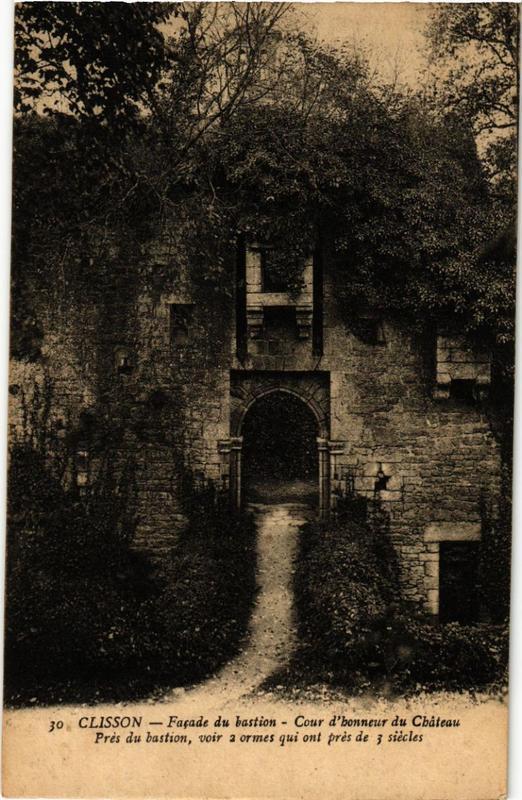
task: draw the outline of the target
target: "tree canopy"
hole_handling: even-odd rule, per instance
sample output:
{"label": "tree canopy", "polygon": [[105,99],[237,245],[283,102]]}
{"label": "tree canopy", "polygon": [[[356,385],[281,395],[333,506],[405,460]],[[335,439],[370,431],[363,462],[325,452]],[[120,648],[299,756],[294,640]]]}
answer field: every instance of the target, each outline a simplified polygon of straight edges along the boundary
{"label": "tree canopy", "polygon": [[447,109],[469,120],[479,141],[490,180],[506,189],[506,182],[511,182],[512,194],[516,168],[516,137],[518,118],[519,24],[519,6],[515,3],[475,3],[455,5],[435,4],[428,29],[432,60],[439,73],[438,87],[441,93],[438,101]]}
{"label": "tree canopy", "polygon": [[147,94],[159,78],[168,53],[164,37],[157,26],[171,13],[167,4],[155,3],[80,3],[41,2],[17,4],[15,19],[15,107],[19,112],[36,108],[44,112],[71,112],[77,115],[114,121],[119,116],[137,113]]}
{"label": "tree canopy", "polygon": [[[232,270],[230,255],[234,240],[242,233],[279,244],[278,268],[298,287],[304,255],[320,238],[332,262],[347,320],[361,303],[419,320],[456,317],[460,325],[498,346],[512,341],[514,292],[513,253],[503,240],[512,208],[494,201],[494,177],[477,151],[476,136],[495,112],[479,106],[462,63],[456,67],[461,83],[453,105],[448,94],[432,104],[414,92],[405,93],[378,80],[359,51],[322,45],[294,26],[286,5],[188,4],[165,5],[112,4],[104,23],[100,5],[43,3],[18,6],[20,93],[16,133],[14,282],[26,287],[28,275],[38,273],[41,280],[57,269],[73,283],[79,270],[77,241],[91,270],[111,262],[100,254],[111,231],[140,248],[167,219],[180,231],[180,253],[203,280],[226,285]],[[458,6],[460,27],[441,10],[432,27],[432,42],[453,58],[466,38],[465,23],[478,30],[489,13],[476,5],[473,12]],[[45,123],[36,111],[42,94],[59,86],[71,113],[50,109]],[[501,105],[513,88],[505,74],[496,90],[484,66],[484,98],[498,94]],[[125,64],[138,49],[144,57],[127,73]],[[483,36],[497,36],[496,20],[490,19]],[[110,53],[122,50],[121,30],[129,41],[116,61]],[[30,61],[36,42],[39,48],[38,68]],[[102,35],[102,48],[95,47],[97,24]],[[509,15],[501,21],[514,39]],[[76,66],[89,63],[81,81]],[[65,55],[68,65],[65,78],[60,65]]]}

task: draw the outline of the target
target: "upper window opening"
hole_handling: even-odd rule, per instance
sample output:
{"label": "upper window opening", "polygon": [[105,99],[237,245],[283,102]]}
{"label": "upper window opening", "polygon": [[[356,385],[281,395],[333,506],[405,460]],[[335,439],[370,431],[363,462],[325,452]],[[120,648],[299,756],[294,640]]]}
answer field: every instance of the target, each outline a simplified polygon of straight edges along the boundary
{"label": "upper window opening", "polygon": [[190,332],[192,321],[192,312],[193,308],[192,304],[181,304],[177,303],[170,305],[170,337],[171,345],[178,347],[182,346],[188,342],[190,338]]}
{"label": "upper window opening", "polygon": [[133,356],[129,348],[125,347],[118,347],[115,351],[115,365],[117,373],[121,375],[128,375],[132,373],[134,365],[134,361]]}
{"label": "upper window opening", "polygon": [[272,292],[277,293],[287,292],[289,288],[288,280],[287,276],[281,274],[276,269],[275,260],[273,256],[273,251],[269,248],[260,248],[262,283],[263,291],[270,293]]}
{"label": "upper window opening", "polygon": [[383,325],[381,320],[377,318],[359,318],[354,325],[355,332],[362,342],[369,345],[380,346],[384,346],[386,342]]}

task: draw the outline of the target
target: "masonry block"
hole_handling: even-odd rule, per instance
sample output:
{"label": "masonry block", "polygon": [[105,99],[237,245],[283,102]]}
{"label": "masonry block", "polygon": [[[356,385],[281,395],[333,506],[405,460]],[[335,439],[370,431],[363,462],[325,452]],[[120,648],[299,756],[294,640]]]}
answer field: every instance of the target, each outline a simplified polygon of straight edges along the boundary
{"label": "masonry block", "polygon": [[[335,473],[340,487],[346,475],[354,475],[354,489],[373,503],[378,470],[390,479],[379,496],[385,508],[391,538],[399,558],[401,583],[410,597],[418,597],[433,614],[439,606],[435,587],[440,541],[476,541],[480,535],[479,511],[482,499],[498,499],[500,480],[500,450],[481,406],[446,403],[455,381],[473,380],[477,398],[483,396],[490,384],[490,354],[474,351],[464,335],[440,333],[436,347],[435,404],[430,396],[434,378],[424,367],[434,355],[404,324],[385,319],[386,348],[360,342],[343,319],[337,301],[338,289],[325,263],[323,320],[324,345],[322,355],[313,355],[310,336],[314,321],[312,263],[305,265],[303,291],[294,297],[282,292],[264,292],[260,252],[250,247],[246,254],[246,314],[248,355],[237,356],[235,304],[193,286],[188,268],[176,262],[176,231],[168,231],[144,259],[171,265],[173,285],[158,298],[143,288],[121,314],[121,291],[104,290],[105,316],[100,317],[100,297],[63,298],[63,311],[42,295],[33,298],[45,330],[43,346],[45,360],[32,364],[13,361],[10,377],[10,436],[18,435],[24,423],[24,405],[48,374],[54,387],[52,417],[76,424],[81,412],[104,403],[115,425],[130,401],[144,431],[127,433],[121,455],[136,458],[141,521],[136,541],[151,551],[175,540],[184,521],[179,494],[182,465],[217,481],[229,480],[231,452],[237,452],[245,410],[261,393],[279,389],[294,393],[313,410],[326,465],[322,476],[332,489]],[[168,307],[172,303],[192,305],[194,320],[185,342],[173,349],[170,342]],[[131,376],[115,376],[114,352],[130,352],[135,360]],[[150,411],[149,397],[159,390],[168,398],[168,410]],[[278,335],[272,335],[270,319],[281,305],[292,324],[273,323]]]}

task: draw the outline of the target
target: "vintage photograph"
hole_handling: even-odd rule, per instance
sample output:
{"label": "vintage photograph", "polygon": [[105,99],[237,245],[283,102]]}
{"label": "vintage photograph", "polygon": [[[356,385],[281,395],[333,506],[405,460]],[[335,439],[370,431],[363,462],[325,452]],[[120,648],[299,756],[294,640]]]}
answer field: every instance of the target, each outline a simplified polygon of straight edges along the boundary
{"label": "vintage photograph", "polygon": [[[266,759],[250,796],[237,769],[237,791],[218,776],[215,784],[154,784],[150,794],[177,797],[317,797],[323,779],[326,797],[399,797],[365,785],[364,770],[336,795],[331,777],[308,776],[310,793],[276,768],[270,785],[270,746],[281,756],[295,743],[341,760],[357,740],[416,761],[429,755],[429,733],[459,751],[452,736],[466,735],[471,757],[478,726],[465,727],[463,713],[480,714],[505,750],[508,676],[515,308],[519,7],[516,3],[84,2],[21,2],[15,6],[15,48],[5,658],[4,772],[14,767],[16,731],[38,718],[37,741],[63,742],[68,724],[98,754],[134,741],[173,749],[217,735]],[[477,792],[459,787],[457,772],[421,794],[433,798],[488,797],[487,774],[505,782],[504,755],[489,763],[477,744]],[[123,791],[76,774],[76,783],[24,783],[23,769],[11,785],[17,793],[115,797]],[[404,799],[415,795],[403,762]],[[207,740],[216,761],[223,740]]]}

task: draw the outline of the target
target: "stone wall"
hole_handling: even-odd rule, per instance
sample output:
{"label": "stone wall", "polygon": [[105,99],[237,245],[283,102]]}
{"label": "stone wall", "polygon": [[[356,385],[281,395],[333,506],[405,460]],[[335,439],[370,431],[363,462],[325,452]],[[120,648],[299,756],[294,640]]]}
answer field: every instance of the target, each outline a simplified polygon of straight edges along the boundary
{"label": "stone wall", "polygon": [[[368,344],[349,331],[340,318],[335,303],[335,287],[330,286],[325,299],[325,351],[320,368],[331,368],[331,437],[343,445],[343,452],[337,456],[337,471],[353,478],[356,492],[369,497],[378,497],[390,515],[392,539],[399,554],[405,595],[433,612],[437,607],[437,545],[426,534],[434,524],[445,523],[453,538],[467,539],[470,524],[480,528],[482,503],[498,501],[500,486],[500,450],[478,397],[470,401],[450,398],[438,401],[433,398],[433,387],[437,377],[433,372],[434,357],[431,340],[387,320],[382,321],[383,335],[378,343]],[[480,370],[486,370],[483,358]]]}
{"label": "stone wall", "polygon": [[[45,329],[42,357],[36,364],[13,363],[11,370],[11,432],[23,425],[22,397],[29,397],[31,384],[48,374],[54,389],[53,413],[75,424],[82,410],[104,413],[111,424],[124,431],[118,445],[120,460],[133,459],[138,490],[139,519],[136,546],[160,553],[170,547],[185,519],[180,490],[182,477],[189,469],[198,481],[212,480],[221,489],[231,480],[231,465],[241,449],[241,415],[252,398],[274,388],[292,391],[309,404],[317,417],[323,487],[333,497],[349,485],[361,496],[380,499],[390,518],[391,537],[400,557],[404,594],[436,614],[438,603],[438,545],[432,531],[461,540],[480,529],[482,502],[498,500],[500,477],[500,452],[477,394],[470,399],[437,394],[442,373],[457,381],[464,373],[484,383],[488,367],[486,356],[474,357],[463,340],[439,339],[438,350],[429,339],[375,313],[368,318],[377,335],[362,336],[356,325],[347,325],[337,308],[335,286],[326,279],[323,315],[323,355],[314,355],[311,337],[299,323],[296,299],[272,304],[255,283],[250,286],[248,352],[237,358],[233,296],[196,286],[189,279],[189,266],[177,262],[175,238],[162,235],[142,256],[150,278],[135,292],[127,291],[134,279],[124,268],[96,298],[68,299],[55,308],[41,300],[39,310]],[[263,308],[261,323],[252,329],[255,307]],[[168,288],[161,278],[169,275]]]}
{"label": "stone wall", "polygon": [[[54,297],[36,291],[33,298],[44,333],[41,355],[34,363],[12,359],[10,374],[10,440],[20,437],[31,420],[25,409],[31,408],[35,382],[41,387],[47,381],[52,391],[50,408],[51,418],[61,420],[66,431],[76,431],[82,414],[91,414],[97,425],[108,425],[114,435],[115,465],[132,465],[137,491],[138,525],[135,546],[159,553],[170,547],[186,519],[181,502],[183,476],[190,471],[199,483],[211,478],[218,485],[221,479],[221,460],[217,443],[228,435],[230,395],[229,359],[230,327],[234,319],[229,297],[224,304],[222,295],[210,292],[203,303],[188,279],[185,268],[177,262],[171,238],[159,237],[142,256],[142,264],[124,263],[109,271],[106,283],[78,296],[66,292],[57,306]],[[190,307],[190,325],[183,343],[173,335],[173,309],[181,305]],[[83,484],[94,479],[99,459],[85,442],[81,446],[89,461],[88,468],[66,478]],[[141,285],[136,279],[136,265],[149,273]],[[167,290],[161,286],[166,272],[169,277]],[[162,272],[161,281],[154,280],[154,272]]]}
{"label": "stone wall", "polygon": [[42,297],[38,309],[39,322],[45,333],[41,346],[41,356],[33,361],[11,359],[9,371],[9,425],[11,438],[22,434],[25,424],[24,418],[32,407],[35,390],[43,394],[46,381],[52,386],[52,397],[51,412],[54,420],[64,425],[74,423],[81,408],[93,404],[97,394],[97,353],[95,344],[98,325],[98,314],[96,306],[87,300],[81,305],[68,303],[56,305]]}
{"label": "stone wall", "polygon": [[[436,394],[441,370],[451,363],[451,380],[476,378],[483,391],[490,366],[486,354],[476,354],[460,335],[438,337],[438,349],[432,338],[371,313],[364,319],[353,319],[353,325],[346,324],[337,308],[335,286],[326,280],[325,287],[323,328],[324,350],[321,358],[313,357],[311,341],[301,342],[295,328],[286,334],[290,339],[283,352],[274,352],[264,343],[271,340],[266,323],[257,332],[246,358],[234,361],[233,386],[254,384],[257,392],[271,389],[275,375],[300,375],[304,384],[312,375],[329,377],[328,449],[331,504],[335,504],[336,495],[353,487],[356,493],[370,499],[379,499],[389,516],[391,536],[399,556],[404,594],[435,614],[438,607],[438,544],[425,533],[440,523],[452,541],[467,540],[470,526],[480,531],[482,505],[497,502],[500,488],[500,448],[481,404],[482,392],[466,397]],[[233,410],[231,430],[239,437],[240,430]],[[363,322],[375,327],[375,336],[368,335],[368,325]],[[305,392],[297,392],[309,403]],[[279,388],[286,387],[282,377]]]}

